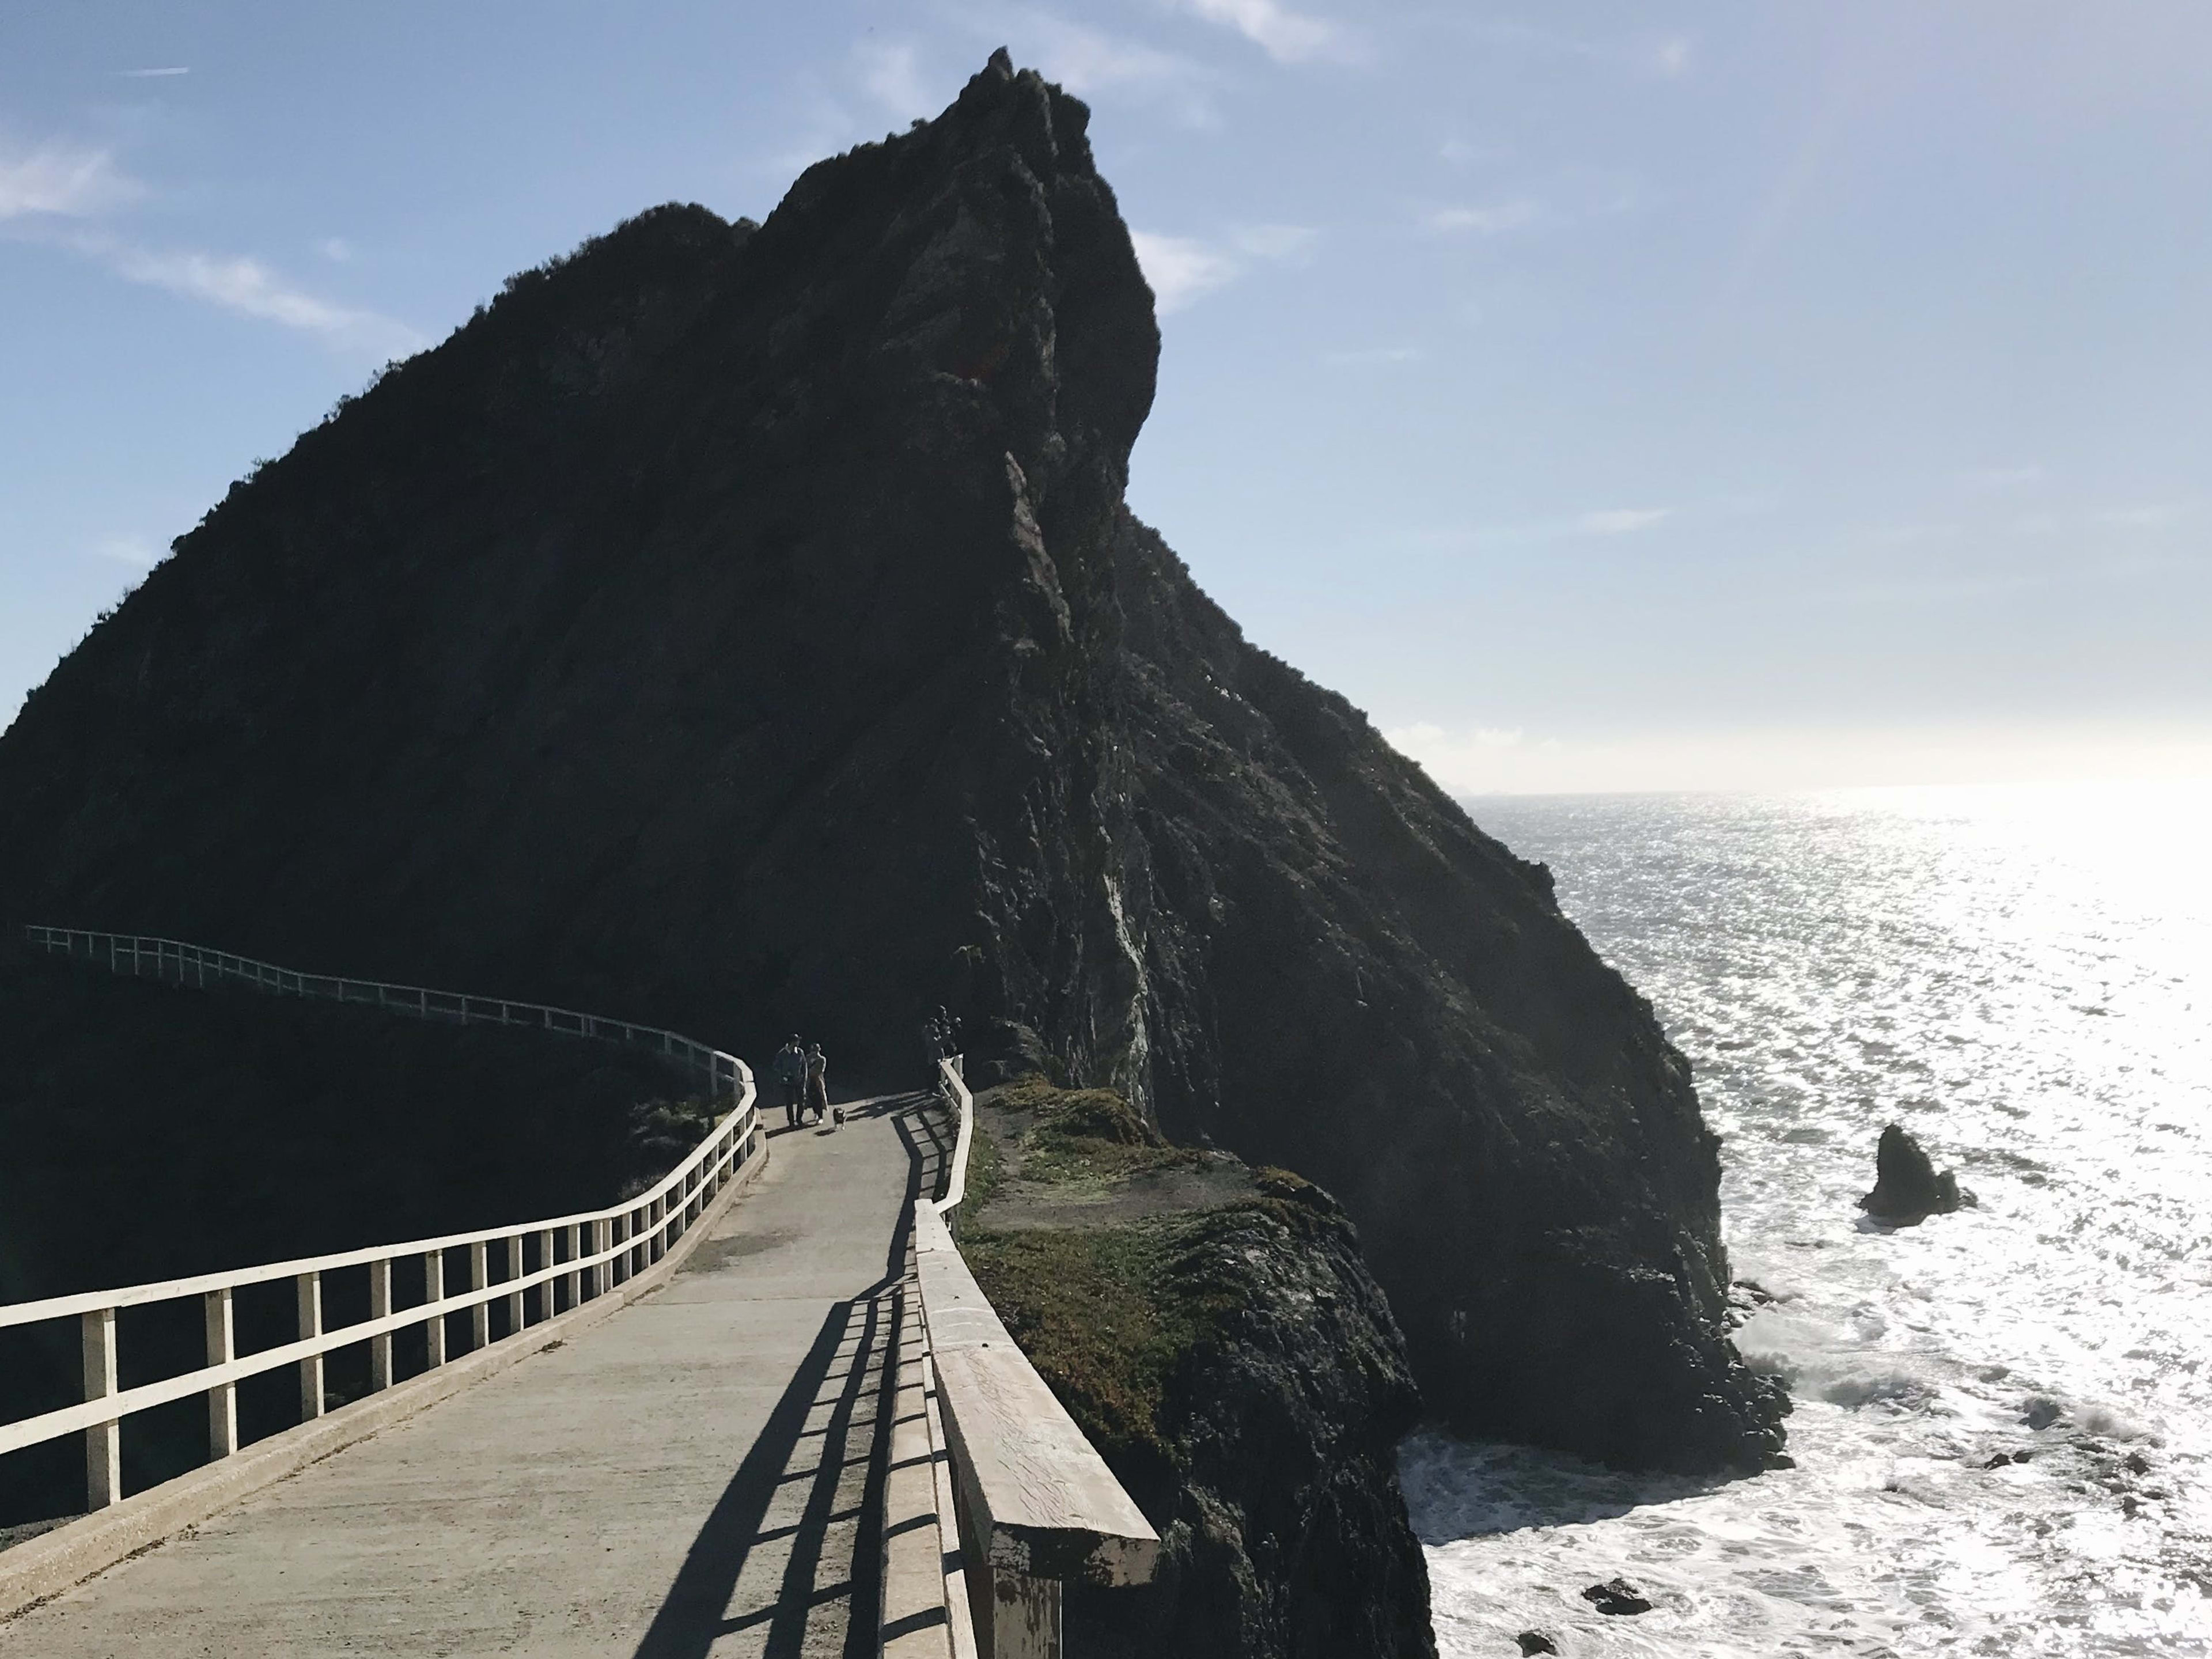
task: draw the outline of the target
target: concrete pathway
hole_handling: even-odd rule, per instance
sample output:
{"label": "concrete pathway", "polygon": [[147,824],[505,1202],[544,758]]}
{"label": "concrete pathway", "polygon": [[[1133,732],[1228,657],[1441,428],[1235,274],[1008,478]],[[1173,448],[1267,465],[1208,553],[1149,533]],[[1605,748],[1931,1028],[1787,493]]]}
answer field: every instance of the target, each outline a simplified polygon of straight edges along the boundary
{"label": "concrete pathway", "polygon": [[874,1655],[879,1466],[877,1416],[917,1164],[908,1141],[928,1142],[901,1098],[860,1103],[839,1132],[785,1131],[780,1106],[763,1114],[772,1135],[770,1160],[667,1285],[587,1331],[273,1486],[0,1628],[0,1656],[64,1659],[132,1654],[183,1659],[324,1654],[713,1656]]}

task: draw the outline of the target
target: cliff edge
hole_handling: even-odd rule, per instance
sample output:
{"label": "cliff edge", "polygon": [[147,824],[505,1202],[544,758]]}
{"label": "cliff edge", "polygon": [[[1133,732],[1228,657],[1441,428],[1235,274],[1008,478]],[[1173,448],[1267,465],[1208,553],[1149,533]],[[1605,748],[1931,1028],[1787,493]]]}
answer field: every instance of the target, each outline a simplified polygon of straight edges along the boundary
{"label": "cliff edge", "polygon": [[31,698],[0,744],[0,909],[15,917],[171,934],[288,962],[640,1015],[758,1054],[802,1028],[855,1065],[921,1070],[918,1017],[939,1001],[963,1014],[979,1066],[1118,1088],[1176,1139],[1212,1141],[1318,1181],[1343,1200],[1395,1310],[1430,1407],[1464,1426],[1638,1464],[1753,1466],[1779,1447],[1779,1394],[1743,1370],[1725,1338],[1716,1152],[1683,1063],[1641,1001],[1559,913],[1547,876],[1486,836],[1350,705],[1250,645],[1123,501],[1128,455],[1152,401],[1159,342],[1151,295],[1085,137],[1085,108],[999,54],[938,119],[811,167],[761,226],[663,207],[520,278],[442,345],[400,366],[230,493]]}

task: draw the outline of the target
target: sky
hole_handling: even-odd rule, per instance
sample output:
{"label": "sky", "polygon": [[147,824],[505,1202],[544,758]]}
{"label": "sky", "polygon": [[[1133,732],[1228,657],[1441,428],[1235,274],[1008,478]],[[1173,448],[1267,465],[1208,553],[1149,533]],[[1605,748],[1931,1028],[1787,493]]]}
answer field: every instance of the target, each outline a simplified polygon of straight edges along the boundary
{"label": "sky", "polygon": [[377,7],[88,0],[0,15],[0,720],[229,486],[392,359],[435,343],[520,270],[665,199],[761,218],[807,163],[938,111],[999,44],[1092,103],[1091,137],[1160,301],[1164,343],[1158,398],[1133,459],[1131,499],[1257,642],[1346,695],[1455,793],[1778,788],[2212,775],[2212,10],[2196,0],[2016,0],[1364,5],[1347,0],[888,0],[782,4],[383,0]]}

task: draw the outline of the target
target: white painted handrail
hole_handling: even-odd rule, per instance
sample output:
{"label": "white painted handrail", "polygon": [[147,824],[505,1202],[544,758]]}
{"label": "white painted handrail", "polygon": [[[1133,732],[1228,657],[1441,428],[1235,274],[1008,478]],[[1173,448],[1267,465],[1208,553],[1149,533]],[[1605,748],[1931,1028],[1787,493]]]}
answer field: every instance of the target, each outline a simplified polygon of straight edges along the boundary
{"label": "white painted handrail", "polygon": [[233,983],[273,994],[288,994],[369,1005],[416,1018],[525,1027],[641,1047],[708,1072],[711,1093],[737,1087],[736,1058],[672,1031],[543,1005],[327,975],[311,974],[173,939],[33,925],[24,927],[26,939],[47,951],[102,964],[118,974],[147,975],[202,988]]}
{"label": "white painted handrail", "polygon": [[1062,1585],[1070,1579],[1117,1585],[1147,1583],[1156,1570],[1159,1542],[1156,1531],[1010,1335],[969,1271],[947,1222],[964,1198],[966,1170],[974,1139],[974,1101],[956,1059],[939,1064],[960,1113],[957,1133],[944,1197],[916,1200],[914,1231],[917,1286],[951,1463],[976,1652],[984,1659],[1057,1659],[1062,1650]]}
{"label": "white painted handrail", "polygon": [[[74,1317],[81,1322],[86,1396],[82,1403],[0,1425],[0,1455],[80,1431],[86,1437],[88,1509],[104,1509],[121,1498],[119,1423],[123,1416],[199,1393],[208,1397],[211,1459],[237,1451],[236,1385],[241,1379],[289,1365],[299,1367],[302,1420],[325,1413],[324,1357],[335,1349],[370,1343],[371,1396],[393,1383],[392,1334],[422,1325],[429,1368],[446,1363],[446,1317],[471,1313],[471,1352],[493,1342],[493,1306],[504,1304],[502,1341],[526,1331],[604,1293],[657,1262],[760,1149],[754,1077],[741,1059],[673,1033],[535,1005],[297,972],[172,940],[30,926],[31,942],[127,972],[175,973],[179,983],[237,982],[281,994],[330,996],[423,1017],[529,1027],[649,1046],[707,1074],[712,1095],[728,1085],[732,1105],[685,1159],[647,1192],[604,1209],[452,1235],[0,1307],[0,1328]],[[207,1364],[201,1368],[124,1391],[117,1387],[116,1314],[121,1308],[200,1297],[206,1312]],[[297,1340],[240,1357],[234,1352],[233,1294],[239,1287],[289,1279],[296,1284]],[[325,1330],[322,1316],[321,1276],[353,1266],[368,1268],[370,1312],[368,1320]],[[426,1297],[419,1304],[393,1308],[392,1264],[401,1258],[422,1260]],[[469,1285],[448,1295],[444,1279],[448,1252],[466,1249]],[[538,1314],[532,1320],[525,1292],[535,1291]]]}

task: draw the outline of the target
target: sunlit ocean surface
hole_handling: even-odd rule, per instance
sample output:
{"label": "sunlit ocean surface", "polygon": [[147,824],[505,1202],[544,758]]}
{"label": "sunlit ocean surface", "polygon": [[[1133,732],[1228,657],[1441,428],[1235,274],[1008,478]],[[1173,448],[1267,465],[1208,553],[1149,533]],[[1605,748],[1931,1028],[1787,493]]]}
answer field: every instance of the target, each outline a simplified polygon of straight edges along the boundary
{"label": "sunlit ocean surface", "polygon": [[[1556,872],[1562,902],[1601,953],[1644,992],[1694,1066],[1708,1119],[1723,1137],[1723,1198],[1733,1272],[1774,1298],[1748,1312],[1737,1340],[1751,1362],[1789,1379],[1795,1468],[1718,1486],[1614,1475],[1567,1459],[1416,1436],[1401,1457],[1408,1498],[1431,1559],[1438,1641],[1446,1656],[1515,1656],[1517,1632],[1546,1631],[1565,1655],[2212,1655],[2212,788],[1858,791],[1783,797],[1612,797],[1476,801],[1477,822]],[[1979,1199],[1979,1207],[1891,1232],[1863,1223],[1854,1200],[1872,1184],[1875,1139],[1886,1122],[1903,1123]],[[1626,1576],[1657,1605],[1639,1617],[1600,1615],[1580,1590]]]}

